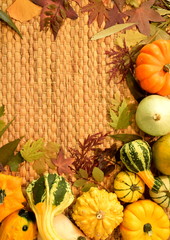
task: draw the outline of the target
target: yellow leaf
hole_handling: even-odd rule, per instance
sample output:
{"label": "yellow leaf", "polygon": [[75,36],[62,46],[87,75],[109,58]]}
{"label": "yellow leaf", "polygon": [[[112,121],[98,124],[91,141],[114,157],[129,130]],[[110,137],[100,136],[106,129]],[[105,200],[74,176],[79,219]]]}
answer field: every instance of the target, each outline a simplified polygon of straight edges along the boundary
{"label": "yellow leaf", "polygon": [[21,22],[29,21],[30,20],[34,17],[39,16],[42,9],[43,8],[35,4],[28,0],[16,0],[13,4],[9,6],[7,10],[11,18],[12,18]]}

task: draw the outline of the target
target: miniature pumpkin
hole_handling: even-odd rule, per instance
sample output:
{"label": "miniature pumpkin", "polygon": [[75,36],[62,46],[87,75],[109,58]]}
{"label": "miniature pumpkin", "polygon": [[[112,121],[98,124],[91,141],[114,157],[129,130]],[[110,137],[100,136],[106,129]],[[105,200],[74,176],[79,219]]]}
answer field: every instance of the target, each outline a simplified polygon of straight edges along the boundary
{"label": "miniature pumpkin", "polygon": [[170,176],[158,176],[160,177],[156,177],[158,178],[164,183],[161,186],[160,190],[156,193],[150,190],[149,192],[150,196],[152,199],[153,200],[162,207],[166,208],[170,208]]}
{"label": "miniature pumpkin", "polygon": [[31,240],[36,239],[37,233],[37,229],[35,219],[33,212],[27,211],[24,209],[20,209],[22,210],[18,210],[8,216],[3,220],[1,225],[0,228],[0,239],[3,240],[3,239],[10,240],[24,240],[22,239]]}
{"label": "miniature pumpkin", "polygon": [[170,94],[170,44],[170,40],[166,40],[160,39],[148,44],[147,44],[141,49],[136,61],[136,67],[135,72],[137,80],[138,80],[141,87],[143,89],[150,93],[156,93],[163,96],[168,95]]}
{"label": "miniature pumpkin", "polygon": [[25,202],[26,201],[23,195],[21,186],[22,180],[21,178],[13,176],[7,175],[0,173],[0,222],[6,217],[17,210],[23,208],[23,202]]}
{"label": "miniature pumpkin", "polygon": [[119,199],[120,200],[124,202],[133,202],[138,200],[143,194],[145,190],[145,185],[141,178],[136,174],[128,171],[120,171],[116,176],[114,182],[114,191]]}
{"label": "miniature pumpkin", "polygon": [[96,240],[102,239],[100,240],[106,239],[121,222],[123,218],[123,207],[118,200],[116,194],[111,192],[109,194],[105,189],[100,190],[92,186],[89,191],[84,193],[78,197],[74,206],[73,207],[73,212],[72,216],[76,223],[85,234],[87,236]]}
{"label": "miniature pumpkin", "polygon": [[150,200],[137,200],[139,201],[127,205],[124,211],[124,215],[122,223],[120,225],[120,231],[124,240],[137,240],[141,239],[142,240],[146,239],[161,240],[166,240],[169,238],[170,230],[170,226],[168,217],[162,208],[154,202]]}

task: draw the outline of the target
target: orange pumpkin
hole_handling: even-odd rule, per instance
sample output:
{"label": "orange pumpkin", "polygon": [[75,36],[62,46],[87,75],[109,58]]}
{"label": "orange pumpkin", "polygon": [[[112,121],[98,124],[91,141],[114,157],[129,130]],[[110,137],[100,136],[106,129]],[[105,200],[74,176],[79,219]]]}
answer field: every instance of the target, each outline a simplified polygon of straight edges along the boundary
{"label": "orange pumpkin", "polygon": [[23,195],[21,186],[22,180],[21,178],[13,176],[7,175],[0,173],[0,222],[9,215],[19,209],[23,208],[23,202],[27,201],[26,200]]}
{"label": "orange pumpkin", "polygon": [[166,40],[160,39],[148,44],[146,44],[141,50],[137,58],[135,72],[136,78],[139,82],[141,88],[150,93],[155,93],[160,95],[165,96],[170,94],[170,40]]}

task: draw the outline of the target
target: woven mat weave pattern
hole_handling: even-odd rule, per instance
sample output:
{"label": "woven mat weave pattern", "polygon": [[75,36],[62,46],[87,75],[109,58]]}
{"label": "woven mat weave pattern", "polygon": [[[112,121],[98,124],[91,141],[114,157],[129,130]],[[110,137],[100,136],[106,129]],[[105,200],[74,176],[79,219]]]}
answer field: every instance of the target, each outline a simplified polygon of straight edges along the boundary
{"label": "woven mat weave pattern", "polygon": [[[78,9],[79,17],[76,21],[67,19],[59,31],[56,41],[50,31],[40,31],[39,22],[39,18],[35,18],[22,24],[17,21],[15,23],[21,32],[23,39],[22,39],[8,27],[3,24],[0,25],[1,35],[0,34],[1,43],[0,48],[1,62],[0,69],[1,73],[0,82],[1,91],[0,96],[0,102],[6,106],[6,117],[9,122],[15,115],[15,120],[7,133],[5,133],[3,140],[3,144],[10,140],[23,136],[27,139],[32,138],[36,139],[42,137],[46,140],[56,141],[62,144],[66,149],[71,146],[75,146],[77,139],[82,140],[85,136],[101,131],[108,131],[108,126],[107,111],[109,99],[113,96],[115,87],[113,83],[109,83],[108,67],[106,63],[107,59],[105,51],[113,47],[113,36],[96,41],[91,41],[90,38],[100,30],[95,22],[89,27],[87,26],[88,14],[81,14],[77,6],[74,7]],[[5,3],[1,3],[3,11],[13,2],[9,0]]]}

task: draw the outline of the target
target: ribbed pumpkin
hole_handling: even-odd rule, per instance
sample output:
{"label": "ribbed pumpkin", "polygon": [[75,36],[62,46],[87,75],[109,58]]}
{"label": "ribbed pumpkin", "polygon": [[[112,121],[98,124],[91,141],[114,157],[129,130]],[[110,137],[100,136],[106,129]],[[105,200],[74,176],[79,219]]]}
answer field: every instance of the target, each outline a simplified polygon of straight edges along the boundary
{"label": "ribbed pumpkin", "polygon": [[120,225],[120,231],[123,237],[123,240],[166,240],[169,238],[170,230],[170,226],[168,217],[162,208],[154,202],[150,200],[138,200],[138,201],[130,204],[125,207],[123,221]]}
{"label": "ribbed pumpkin", "polygon": [[121,147],[120,152],[120,158],[129,171],[133,172],[138,174],[148,187],[157,193],[162,183],[159,179],[155,179],[150,169],[151,163],[151,148],[147,142],[143,140],[139,139],[132,141],[125,144]]}
{"label": "ribbed pumpkin", "polygon": [[0,228],[0,239],[3,240],[31,240],[36,239],[37,233],[37,229],[35,219],[33,212],[26,211],[25,209],[20,209],[22,210],[15,211],[15,212],[11,214],[3,220],[1,225]]}
{"label": "ribbed pumpkin", "polygon": [[75,205],[73,207],[73,212],[72,216],[76,223],[85,234],[87,236],[96,240],[102,240],[106,239],[121,222],[123,218],[123,207],[118,200],[116,194],[111,192],[109,194],[105,189],[100,190],[97,188],[93,187],[87,192],[85,192],[77,198]]}
{"label": "ribbed pumpkin", "polygon": [[145,190],[145,185],[141,178],[136,174],[128,171],[120,171],[116,176],[114,180],[114,191],[119,199],[124,202],[133,202],[138,200],[143,194]]}
{"label": "ribbed pumpkin", "polygon": [[170,40],[166,40],[160,39],[148,44],[147,44],[141,49],[136,61],[136,67],[135,72],[137,80],[138,80],[141,87],[143,89],[150,93],[156,93],[163,96],[168,95],[170,94]]}
{"label": "ribbed pumpkin", "polygon": [[152,199],[153,200],[162,207],[166,208],[170,208],[170,176],[160,176],[158,177],[163,183],[158,193],[156,193],[150,190],[149,193]]}

